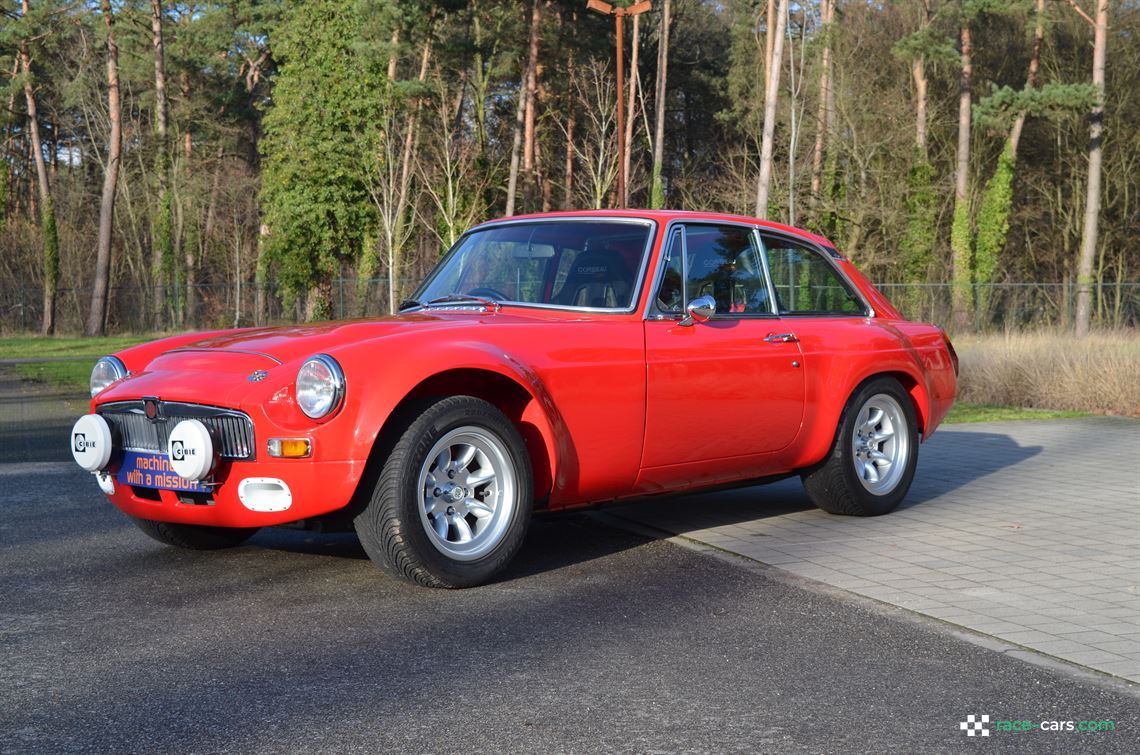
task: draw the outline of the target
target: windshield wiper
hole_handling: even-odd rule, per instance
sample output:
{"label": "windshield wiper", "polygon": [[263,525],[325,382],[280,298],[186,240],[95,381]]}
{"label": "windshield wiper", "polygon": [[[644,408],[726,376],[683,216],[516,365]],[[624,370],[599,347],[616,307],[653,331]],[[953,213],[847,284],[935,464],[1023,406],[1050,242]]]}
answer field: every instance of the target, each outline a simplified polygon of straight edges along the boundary
{"label": "windshield wiper", "polygon": [[491,309],[498,310],[501,306],[500,302],[492,298],[475,295],[467,294],[452,293],[447,295],[435,298],[428,301],[420,306],[430,306],[449,303],[466,302],[473,302],[481,304]]}
{"label": "windshield wiper", "polygon": [[420,307],[424,305],[420,302],[412,298],[407,298],[401,302],[398,308],[399,311],[415,307]]}

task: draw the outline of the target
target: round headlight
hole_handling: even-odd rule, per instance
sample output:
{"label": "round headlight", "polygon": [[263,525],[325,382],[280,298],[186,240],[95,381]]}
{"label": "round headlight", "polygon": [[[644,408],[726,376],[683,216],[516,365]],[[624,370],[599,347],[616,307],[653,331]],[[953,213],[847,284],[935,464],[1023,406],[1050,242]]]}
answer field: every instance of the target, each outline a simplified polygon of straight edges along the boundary
{"label": "round headlight", "polygon": [[329,415],[338,408],[343,399],[345,387],[345,377],[338,363],[330,356],[319,354],[307,360],[299,370],[295,384],[297,402],[302,411],[311,419],[319,419]]}
{"label": "round headlight", "polygon": [[94,397],[113,383],[127,376],[126,366],[115,356],[106,356],[99,359],[94,366],[89,381],[91,397]]}

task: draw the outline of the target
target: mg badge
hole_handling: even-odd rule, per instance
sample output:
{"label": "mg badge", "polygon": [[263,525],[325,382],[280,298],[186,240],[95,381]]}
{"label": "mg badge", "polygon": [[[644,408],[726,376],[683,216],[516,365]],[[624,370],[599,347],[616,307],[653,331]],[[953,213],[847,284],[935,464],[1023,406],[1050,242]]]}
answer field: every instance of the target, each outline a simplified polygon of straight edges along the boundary
{"label": "mg badge", "polygon": [[160,408],[158,399],[154,398],[144,398],[144,412],[147,419],[151,421],[159,421],[161,418]]}
{"label": "mg badge", "polygon": [[255,371],[248,376],[248,381],[254,383],[262,381],[268,377],[268,373],[264,370],[259,369]]}

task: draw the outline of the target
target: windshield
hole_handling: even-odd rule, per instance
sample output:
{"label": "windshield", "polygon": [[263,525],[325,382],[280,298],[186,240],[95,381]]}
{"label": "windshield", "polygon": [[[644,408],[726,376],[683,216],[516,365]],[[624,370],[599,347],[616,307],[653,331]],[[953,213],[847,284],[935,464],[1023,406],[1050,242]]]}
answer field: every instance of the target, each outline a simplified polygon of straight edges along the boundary
{"label": "windshield", "polygon": [[414,295],[415,303],[423,305],[437,300],[475,297],[510,303],[608,309],[631,309],[652,229],[649,223],[612,220],[567,220],[561,221],[524,222],[493,226],[474,231],[463,238]]}

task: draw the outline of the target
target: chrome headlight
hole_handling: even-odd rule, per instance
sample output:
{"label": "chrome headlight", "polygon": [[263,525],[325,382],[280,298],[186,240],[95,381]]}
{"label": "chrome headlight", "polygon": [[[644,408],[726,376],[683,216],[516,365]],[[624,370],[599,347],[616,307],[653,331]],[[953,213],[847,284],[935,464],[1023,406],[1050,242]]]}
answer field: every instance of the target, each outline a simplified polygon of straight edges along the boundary
{"label": "chrome headlight", "polygon": [[345,389],[345,377],[338,363],[329,355],[319,354],[310,358],[301,366],[295,381],[295,392],[298,405],[307,416],[313,419],[319,419],[329,415],[337,409],[343,400]]}
{"label": "chrome headlight", "polygon": [[121,360],[113,356],[106,356],[99,359],[93,367],[89,383],[91,396],[94,397],[113,383],[127,376],[128,372]]}

